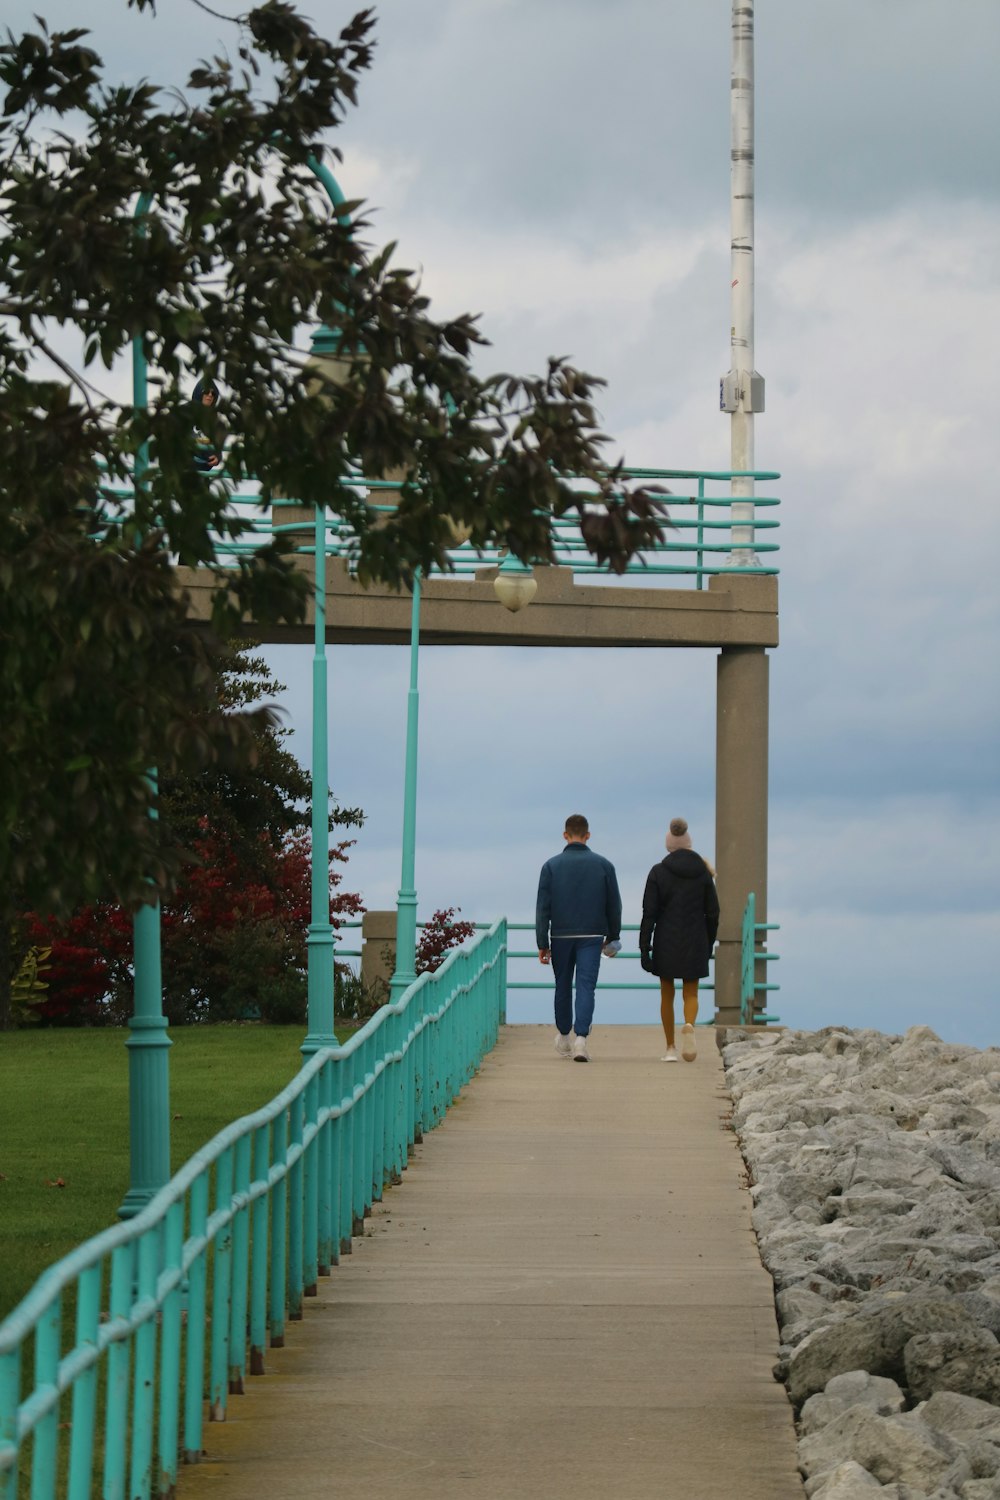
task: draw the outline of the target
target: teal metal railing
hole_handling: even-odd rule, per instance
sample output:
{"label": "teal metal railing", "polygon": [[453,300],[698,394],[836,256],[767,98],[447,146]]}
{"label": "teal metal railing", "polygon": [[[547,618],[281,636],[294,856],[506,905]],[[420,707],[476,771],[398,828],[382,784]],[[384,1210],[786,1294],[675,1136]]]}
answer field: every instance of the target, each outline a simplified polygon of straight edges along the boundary
{"label": "teal metal railing", "polygon": [[757,965],[777,960],[781,955],[764,950],[761,945],[765,940],[761,934],[779,929],[779,924],[757,923],[755,892],[749,892],[743,916],[741,940],[741,1023],[745,1025],[777,1022],[780,1018],[766,1013],[766,997],[768,992],[777,991],[781,986],[757,978]]}
{"label": "teal metal railing", "polygon": [[[600,979],[595,987],[599,990],[621,991],[644,990],[660,994],[660,982],[658,978],[647,976],[641,980],[619,981],[615,979]],[[553,984],[550,970],[544,977],[531,980],[508,981],[508,990],[525,989],[552,990]],[[533,960],[537,967],[538,961],[538,948],[533,946],[526,950],[512,950],[508,952],[508,960]],[[628,950],[623,947],[614,961],[615,965],[629,959],[638,960],[640,956],[639,949]],[[508,923],[508,932],[521,931],[535,933],[534,923]],[[699,981],[699,992],[714,991],[715,986],[713,981]],[[640,932],[639,924],[622,924],[621,933]],[[601,969],[602,974],[608,974],[609,966],[604,964]],[[711,1024],[710,1020],[703,1020],[703,1024]]]}
{"label": "teal metal railing", "polygon": [[[750,892],[743,915],[741,937],[741,1024],[778,1023],[778,1016],[765,1013],[766,993],[781,989],[778,984],[756,980],[756,964],[779,960],[779,954],[766,951],[759,945],[766,941],[761,935],[767,932],[780,930],[780,924],[760,924],[755,922],[755,894]],[[599,980],[596,989],[613,991],[647,990],[659,994],[660,979],[621,980],[613,978]],[[507,980],[507,990],[552,990],[551,975],[530,980]],[[532,946],[525,950],[512,949],[508,951],[508,961],[529,960],[537,964],[537,948]],[[534,924],[508,922],[508,932],[534,932]],[[640,958],[639,951],[623,948],[614,962]],[[704,980],[699,983],[699,993],[716,990],[714,981]],[[622,924],[622,933],[639,932],[639,924]],[[714,1019],[707,1016],[700,1024],[713,1025]],[[602,973],[608,973],[608,965],[602,965]]]}
{"label": "teal metal railing", "polygon": [[[733,478],[753,478],[758,485],[780,479],[777,471],[722,471],[634,468],[622,470],[622,482],[679,484],[678,490],[664,497],[672,519],[663,541],[630,561],[625,575],[676,580],[693,577],[697,590],[714,574],[777,575],[778,542],[766,539],[781,524],[771,513],[781,502],[776,496],[754,493],[753,551],[765,560],[750,568],[728,566],[727,558],[733,550],[731,511],[733,496],[712,491],[730,485]],[[298,551],[309,556],[316,552],[315,521],[288,521],[287,510],[302,505],[293,499],[275,500],[270,511],[262,511],[256,493],[235,491],[229,499],[232,513],[245,519],[246,529],[239,539],[216,537],[220,564],[235,563],[284,531],[302,535]],[[583,577],[598,575],[616,577],[607,565],[599,565],[588,552],[577,521],[566,517],[551,519],[556,563]],[[477,548],[467,542],[448,550],[449,575],[467,576],[484,567],[498,566],[502,558],[495,548]],[[335,496],[331,496],[331,510],[326,523],[326,552],[352,563],[357,554],[358,542],[350,527],[337,517]],[[372,511],[392,511],[391,495],[399,486],[391,481],[360,479],[342,481],[340,486],[364,497]],[[107,497],[127,507],[132,493],[127,486],[107,486]],[[585,501],[589,492],[581,483],[580,498]]]}
{"label": "teal metal railing", "polygon": [[[0,1498],[137,1500],[174,1495],[179,1462],[196,1462],[202,1453],[204,1420],[224,1420],[230,1395],[242,1391],[245,1376],[263,1373],[265,1344],[282,1345],[287,1320],[297,1320],[320,1275],[327,1275],[387,1182],[398,1181],[412,1144],[435,1126],[493,1044],[505,1017],[506,923],[501,919],[382,1009],[341,1048],[319,1051],[272,1103],[227,1127],[189,1161],[139,1214],[84,1243],[47,1271],[0,1327]],[[72,1327],[62,1310],[75,1302]]]}

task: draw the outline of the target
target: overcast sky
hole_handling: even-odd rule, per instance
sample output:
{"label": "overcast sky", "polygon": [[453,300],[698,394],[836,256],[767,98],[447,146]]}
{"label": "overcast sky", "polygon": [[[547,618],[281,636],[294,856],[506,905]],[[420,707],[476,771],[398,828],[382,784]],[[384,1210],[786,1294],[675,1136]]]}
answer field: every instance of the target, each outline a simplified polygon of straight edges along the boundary
{"label": "overcast sky", "polygon": [[[757,366],[767,380],[767,412],[757,419],[757,465],[780,471],[781,643],[771,657],[770,917],[778,922],[775,1011],[792,1026],[869,1025],[891,1032],[921,1021],[952,1040],[1000,1043],[1000,669],[997,372],[1000,218],[994,73],[1000,60],[1000,9],[995,0],[759,0],[757,7]],[[383,0],[376,64],[340,137],[344,192],[369,199],[379,240],[398,240],[400,262],[420,268],[437,312],[480,311],[492,344],[483,367],[533,373],[554,353],[609,379],[601,416],[631,464],[728,468],[729,422],[718,412],[718,379],[729,363],[729,0]],[[427,650],[422,653],[418,886],[422,916],[448,904],[477,919],[530,920],[539,863],[558,848],[565,814],[586,812],[597,849],[616,861],[630,921],[672,814],[689,817],[696,847],[713,855],[715,664],[712,652]],[[368,813],[347,878],[372,908],[392,905],[398,884],[407,664],[404,649],[354,648],[331,652],[332,788]],[[14,4],[11,26],[38,9],[54,23],[95,24],[100,49],[119,74],[175,83],[193,58],[236,36],[185,0],[161,0],[159,19],[125,14],[123,0]],[[309,648],[272,650],[301,753],[307,755]],[[601,994],[597,1021],[654,1019],[654,998]],[[353,11],[329,0],[306,9],[332,35]],[[540,994],[512,1004],[511,1018],[549,1019]],[[510,977],[539,977],[527,963]]]}

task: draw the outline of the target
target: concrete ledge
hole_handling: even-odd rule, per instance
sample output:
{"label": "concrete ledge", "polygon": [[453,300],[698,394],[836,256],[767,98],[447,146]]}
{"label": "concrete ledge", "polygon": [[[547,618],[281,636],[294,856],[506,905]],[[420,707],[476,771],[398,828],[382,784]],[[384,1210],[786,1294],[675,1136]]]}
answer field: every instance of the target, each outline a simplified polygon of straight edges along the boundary
{"label": "concrete ledge", "polygon": [[[534,571],[539,587],[531,606],[513,615],[498,602],[491,587],[496,569],[482,569],[474,579],[433,579],[423,585],[421,607],[421,645],[468,645],[685,647],[778,646],[778,586],[776,577],[714,576],[706,589],[639,588],[576,583],[569,568],[539,567]],[[350,578],[342,561],[329,561],[325,634],[329,644],[408,644],[410,630],[410,596],[377,585],[365,590]],[[213,579],[203,570],[178,569],[179,582],[190,593],[196,618],[209,619]],[[312,610],[300,626],[248,627],[264,643],[309,643],[313,636]]]}

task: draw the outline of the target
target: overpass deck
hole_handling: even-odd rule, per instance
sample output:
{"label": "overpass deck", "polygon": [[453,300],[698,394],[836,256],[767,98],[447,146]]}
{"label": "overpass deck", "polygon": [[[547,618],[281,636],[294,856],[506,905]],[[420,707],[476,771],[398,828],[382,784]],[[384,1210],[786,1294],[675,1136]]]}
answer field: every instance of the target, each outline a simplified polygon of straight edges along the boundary
{"label": "overpass deck", "polygon": [[207,1428],[205,1461],[181,1475],[180,1500],[240,1500],[257,1493],[279,1500],[357,1493],[407,1500],[539,1496],[551,1500],[722,1500],[801,1500],[792,1417],[784,1391],[771,1377],[777,1342],[771,1282],[758,1258],[718,1054],[710,1031],[695,1065],[662,1066],[659,1028],[597,1026],[589,1066],[556,1058],[550,1028],[509,1027],[443,1124],[417,1148],[400,1185],[387,1191],[355,1244],[287,1335],[286,1347],[267,1353],[267,1372],[230,1403],[228,1422]]}

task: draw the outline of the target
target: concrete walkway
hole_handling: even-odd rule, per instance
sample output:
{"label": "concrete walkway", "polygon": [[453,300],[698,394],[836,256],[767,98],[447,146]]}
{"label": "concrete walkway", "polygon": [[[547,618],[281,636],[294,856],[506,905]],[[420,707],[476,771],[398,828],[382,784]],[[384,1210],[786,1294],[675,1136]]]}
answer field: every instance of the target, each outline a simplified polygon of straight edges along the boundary
{"label": "concrete walkway", "polygon": [[400,1186],[387,1191],[366,1230],[289,1332],[287,1348],[267,1353],[268,1372],[231,1400],[229,1421],[206,1428],[206,1460],[181,1474],[180,1500],[309,1500],[344,1494],[396,1500],[562,1500],[802,1500],[790,1406],[771,1374],[777,1342],[771,1280],[759,1262],[735,1136],[725,1127],[728,1105],[713,1031],[698,1032],[702,1052],[695,1064],[662,1065],[659,1028],[596,1027],[589,1066],[555,1057],[551,1028],[510,1027],[444,1123],[419,1146]]}

